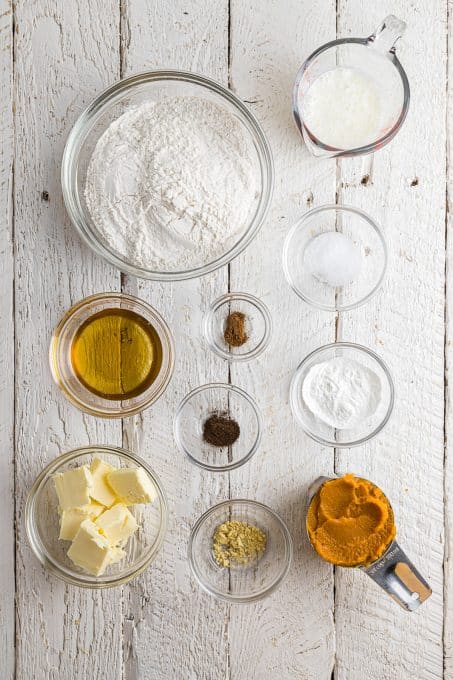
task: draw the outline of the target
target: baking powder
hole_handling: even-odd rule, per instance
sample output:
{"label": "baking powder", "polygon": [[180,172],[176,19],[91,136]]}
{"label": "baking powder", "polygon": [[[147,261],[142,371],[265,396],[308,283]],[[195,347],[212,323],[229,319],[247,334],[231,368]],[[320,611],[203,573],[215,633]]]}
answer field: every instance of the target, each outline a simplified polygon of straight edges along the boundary
{"label": "baking powder", "polygon": [[380,377],[373,371],[357,361],[341,357],[336,357],[330,360],[319,363],[310,368],[303,382],[302,389],[302,396],[307,406],[314,416],[331,426],[340,429],[348,429],[374,414],[381,400],[381,384]]}

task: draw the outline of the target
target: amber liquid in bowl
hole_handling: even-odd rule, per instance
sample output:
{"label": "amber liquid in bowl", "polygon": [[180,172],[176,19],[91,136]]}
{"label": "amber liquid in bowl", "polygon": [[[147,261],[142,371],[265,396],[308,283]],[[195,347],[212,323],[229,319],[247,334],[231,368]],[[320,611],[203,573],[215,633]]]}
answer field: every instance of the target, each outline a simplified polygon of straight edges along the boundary
{"label": "amber liquid in bowl", "polygon": [[118,308],[109,308],[96,313],[84,321],[73,338],[71,349],[71,363],[75,374],[80,382],[91,392],[105,399],[114,400],[125,400],[138,396],[151,386],[157,377],[162,366],[163,350],[157,331],[146,319],[131,310]]}

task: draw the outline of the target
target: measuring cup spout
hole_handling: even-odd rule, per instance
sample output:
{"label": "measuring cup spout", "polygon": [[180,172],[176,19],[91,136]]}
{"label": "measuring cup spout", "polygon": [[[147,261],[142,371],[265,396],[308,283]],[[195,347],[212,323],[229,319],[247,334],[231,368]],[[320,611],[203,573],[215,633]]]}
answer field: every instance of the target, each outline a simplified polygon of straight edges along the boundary
{"label": "measuring cup spout", "polygon": [[371,36],[367,40],[368,45],[383,53],[390,52],[393,54],[395,51],[395,44],[404,33],[406,29],[406,23],[400,20],[393,15],[388,15],[382,22]]}
{"label": "measuring cup spout", "polygon": [[360,568],[382,588],[404,609],[411,612],[416,610],[432,593],[431,588],[411,562],[395,540],[393,541],[383,556],[369,566]]}

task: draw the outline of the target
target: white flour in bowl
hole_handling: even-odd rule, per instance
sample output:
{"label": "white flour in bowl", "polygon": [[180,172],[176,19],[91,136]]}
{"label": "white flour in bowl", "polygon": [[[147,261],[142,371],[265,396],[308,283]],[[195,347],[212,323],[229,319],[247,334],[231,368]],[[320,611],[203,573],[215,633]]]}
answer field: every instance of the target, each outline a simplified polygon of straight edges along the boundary
{"label": "white flour in bowl", "polygon": [[85,192],[85,200],[94,224],[101,237],[111,249],[131,263],[147,269],[161,271],[179,271],[204,265],[219,257],[232,247],[246,229],[255,210],[259,187],[255,161],[256,153],[243,125],[227,110],[206,99],[191,97],[172,97],[155,102],[149,101],[131,108],[109,126],[97,142],[87,170]]}

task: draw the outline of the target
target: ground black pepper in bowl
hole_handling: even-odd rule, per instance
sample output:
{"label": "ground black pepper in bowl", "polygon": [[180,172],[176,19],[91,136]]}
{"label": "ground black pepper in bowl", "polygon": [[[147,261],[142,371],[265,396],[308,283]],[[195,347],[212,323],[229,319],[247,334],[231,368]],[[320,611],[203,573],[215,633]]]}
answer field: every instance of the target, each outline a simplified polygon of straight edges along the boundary
{"label": "ground black pepper in bowl", "polygon": [[204,422],[203,429],[203,437],[204,441],[214,446],[221,447],[232,445],[238,438],[240,434],[240,428],[237,422],[224,414],[214,413]]}
{"label": "ground black pepper in bowl", "polygon": [[247,462],[256,452],[261,441],[262,419],[260,411],[253,398],[242,389],[229,383],[211,383],[196,388],[184,397],[177,409],[174,422],[174,436],[179,449],[189,457],[192,462],[207,470],[224,471],[235,469]]}

